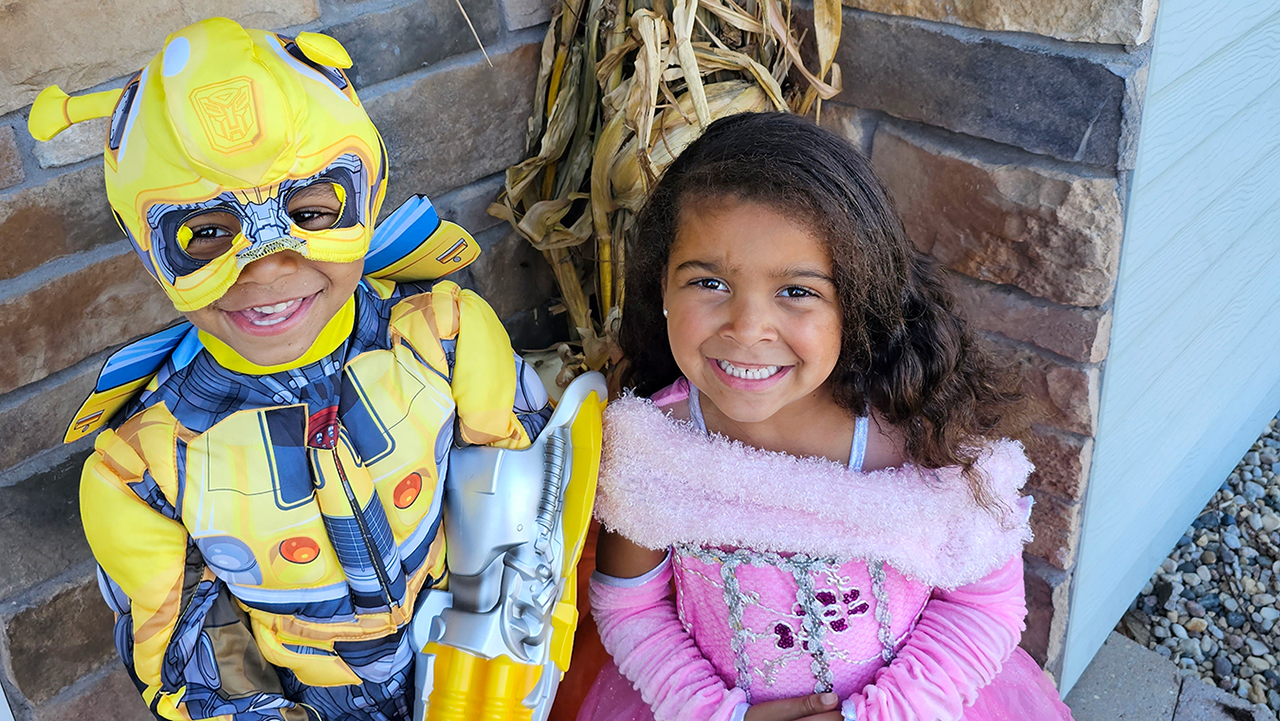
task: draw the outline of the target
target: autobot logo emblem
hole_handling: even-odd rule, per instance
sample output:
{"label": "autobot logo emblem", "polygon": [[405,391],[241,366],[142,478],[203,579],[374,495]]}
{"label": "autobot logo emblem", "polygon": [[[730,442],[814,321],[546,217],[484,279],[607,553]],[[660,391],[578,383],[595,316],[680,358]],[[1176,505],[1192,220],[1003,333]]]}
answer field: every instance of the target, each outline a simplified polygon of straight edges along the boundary
{"label": "autobot logo emblem", "polygon": [[195,89],[190,96],[202,127],[211,146],[220,152],[229,153],[252,146],[257,140],[260,134],[253,89],[253,81],[247,77],[237,77]]}

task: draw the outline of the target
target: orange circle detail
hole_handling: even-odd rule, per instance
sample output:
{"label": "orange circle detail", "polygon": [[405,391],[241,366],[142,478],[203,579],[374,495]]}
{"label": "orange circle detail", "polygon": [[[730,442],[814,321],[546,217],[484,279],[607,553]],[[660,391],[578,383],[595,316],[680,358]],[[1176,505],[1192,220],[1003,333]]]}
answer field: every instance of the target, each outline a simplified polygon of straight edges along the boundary
{"label": "orange circle detail", "polygon": [[405,477],[402,481],[398,483],[393,493],[394,503],[397,508],[404,509],[408,508],[418,497],[422,488],[422,479],[419,473],[415,472]]}
{"label": "orange circle detail", "polygon": [[319,555],[319,545],[313,539],[306,537],[293,537],[283,541],[280,545],[280,553],[287,560],[294,563],[303,564],[309,563]]}

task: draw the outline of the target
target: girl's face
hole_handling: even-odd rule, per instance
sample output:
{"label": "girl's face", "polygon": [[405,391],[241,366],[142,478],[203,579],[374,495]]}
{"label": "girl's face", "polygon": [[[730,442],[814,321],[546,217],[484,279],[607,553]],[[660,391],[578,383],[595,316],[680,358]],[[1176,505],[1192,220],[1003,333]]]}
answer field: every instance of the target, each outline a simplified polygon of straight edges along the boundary
{"label": "girl's face", "polygon": [[833,399],[826,383],[836,365],[841,345],[841,315],[828,248],[810,228],[763,204],[723,199],[687,207],[681,212],[663,284],[663,297],[671,349],[682,372],[725,416],[741,423],[757,423],[770,419],[784,409],[801,412],[813,402],[829,402]]}

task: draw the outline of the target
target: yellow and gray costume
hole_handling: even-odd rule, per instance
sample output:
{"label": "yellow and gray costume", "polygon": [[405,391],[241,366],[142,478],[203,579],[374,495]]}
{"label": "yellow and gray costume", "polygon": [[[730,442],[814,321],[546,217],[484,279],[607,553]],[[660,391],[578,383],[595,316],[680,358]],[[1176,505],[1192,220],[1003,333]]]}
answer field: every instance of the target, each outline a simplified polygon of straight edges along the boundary
{"label": "yellow and gray costume", "polygon": [[[295,252],[319,262],[365,262],[366,276],[311,349],[293,363],[257,367],[216,339],[184,322],[136,342],[112,355],[66,436],[69,442],[102,428],[82,475],[81,504],[86,534],[98,562],[101,590],[116,613],[117,649],[152,712],[169,719],[325,719],[398,720],[411,718],[415,704],[432,719],[465,718],[520,700],[499,719],[539,716],[565,666],[574,623],[572,575],[589,513],[599,441],[599,388],[577,392],[584,414],[561,405],[555,438],[536,438],[551,416],[545,390],[513,351],[497,316],[478,296],[440,277],[477,257],[476,243],[458,226],[439,220],[427,199],[416,197],[372,231],[385,190],[387,153],[343,71],[351,61],[336,40],[308,32],[291,38],[213,18],[170,35],[162,52],[120,90],[74,98],[49,87],[34,104],[29,127],[43,141],[83,118],[111,116],[105,155],[107,192],[116,216],[144,263],[179,311],[197,310],[222,297],[247,264],[275,252]],[[243,230],[226,253],[210,261],[187,256],[184,222],[209,210],[236,214]],[[289,195],[317,183],[330,183],[344,205],[333,228],[310,232],[293,225],[286,211]],[[448,593],[449,569],[465,565],[463,588],[492,590],[495,572],[501,579],[497,607],[520,610],[523,620],[496,610],[484,594]],[[501,549],[476,548],[460,529],[489,529],[479,543],[505,542]],[[512,483],[511,470],[527,465],[534,452],[548,459]],[[512,497],[475,501],[487,482]],[[456,482],[448,470],[452,459],[470,470]],[[507,651],[484,641],[485,633],[508,639]],[[436,620],[409,632],[416,612]]]}

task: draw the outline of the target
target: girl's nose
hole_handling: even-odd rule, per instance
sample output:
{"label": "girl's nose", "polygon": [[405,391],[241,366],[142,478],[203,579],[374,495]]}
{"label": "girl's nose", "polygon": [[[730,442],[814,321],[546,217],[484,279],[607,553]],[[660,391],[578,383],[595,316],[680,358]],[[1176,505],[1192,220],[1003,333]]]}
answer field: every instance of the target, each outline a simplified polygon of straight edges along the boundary
{"label": "girl's nose", "polygon": [[772,304],[768,300],[739,296],[729,307],[730,315],[722,330],[725,335],[743,346],[750,346],[763,341],[773,340],[777,338],[777,330],[772,311]]}

